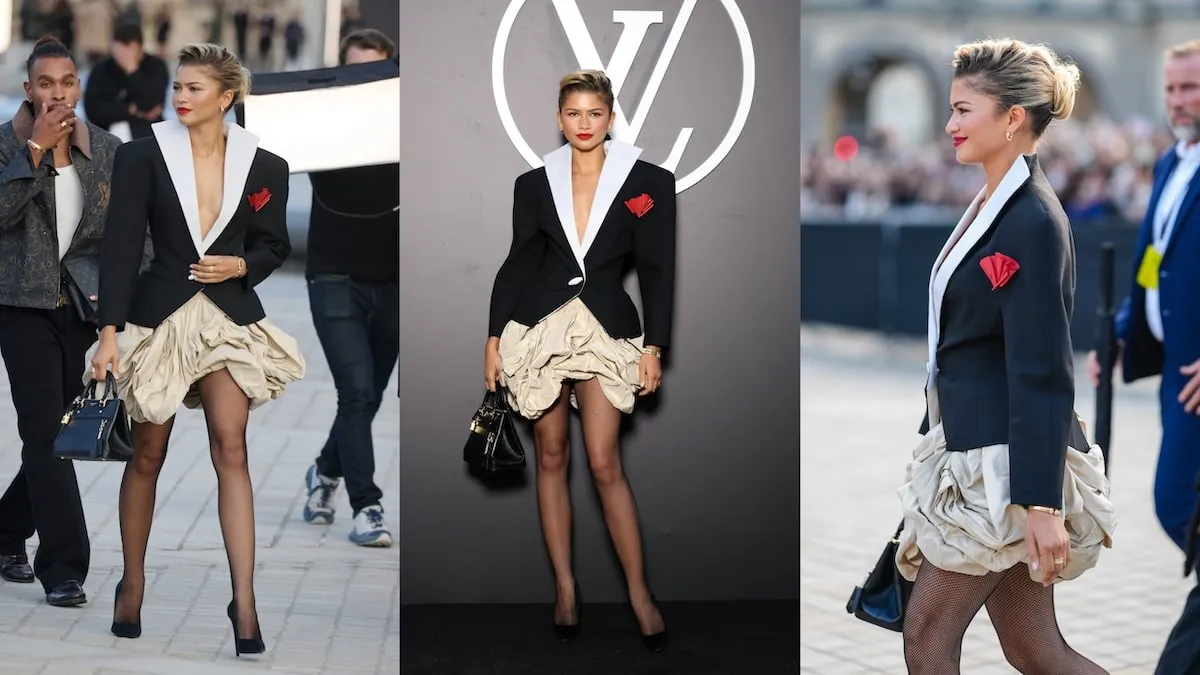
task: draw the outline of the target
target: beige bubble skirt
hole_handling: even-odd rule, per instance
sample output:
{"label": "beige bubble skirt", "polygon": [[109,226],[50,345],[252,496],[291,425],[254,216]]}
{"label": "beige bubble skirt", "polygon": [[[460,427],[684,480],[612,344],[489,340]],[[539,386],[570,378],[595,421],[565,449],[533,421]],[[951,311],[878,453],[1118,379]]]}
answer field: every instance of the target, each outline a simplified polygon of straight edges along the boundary
{"label": "beige bubble skirt", "polygon": [[[1008,445],[997,445],[960,452],[947,452],[943,427],[939,422],[921,440],[906,471],[906,481],[899,491],[905,521],[895,561],[904,578],[913,581],[923,560],[943,570],[977,576],[1006,570],[1019,563],[1029,563],[1025,540],[1026,511],[1010,503]],[[1096,565],[1101,548],[1110,548],[1116,521],[1100,447],[1093,443],[1086,453],[1067,448],[1063,490],[1065,526],[1070,539],[1071,556],[1067,567],[1055,578],[1055,582],[1073,579]],[[1030,578],[1041,579],[1030,569]]]}
{"label": "beige bubble skirt", "polygon": [[[154,329],[128,323],[116,338],[121,365],[116,380],[117,391],[124,401],[131,419],[136,422],[164,423],[176,414],[181,403],[192,410],[202,407],[199,392],[195,384],[206,375],[225,369],[249,399],[251,410],[279,397],[287,384],[302,379],[306,366],[297,341],[264,319],[245,326],[238,326],[203,293],[197,293]],[[84,381],[91,377],[89,368]]]}
{"label": "beige bubble skirt", "polygon": [[[500,380],[506,391],[509,404],[520,415],[531,420],[537,419],[557,401],[564,381],[597,379],[606,397],[615,408],[626,414],[632,413],[640,386],[640,369],[642,338],[616,339],[608,335],[595,317],[580,299],[574,298],[532,327],[510,321],[501,333],[499,350],[502,360]],[[573,392],[570,403],[577,405]]]}

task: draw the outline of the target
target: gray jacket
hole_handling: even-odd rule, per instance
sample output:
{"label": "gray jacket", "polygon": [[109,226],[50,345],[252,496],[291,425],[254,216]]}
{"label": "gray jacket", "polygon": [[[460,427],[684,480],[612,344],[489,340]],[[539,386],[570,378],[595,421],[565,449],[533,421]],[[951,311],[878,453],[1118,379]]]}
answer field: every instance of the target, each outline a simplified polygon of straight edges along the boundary
{"label": "gray jacket", "polygon": [[[39,166],[33,168],[31,151],[26,144],[32,131],[34,121],[30,104],[25,102],[10,122],[0,125],[0,306],[53,309],[59,305],[62,284],[55,217],[54,169],[52,153],[45,153]],[[82,217],[66,255],[66,259],[98,255],[110,198],[110,183],[115,153],[121,142],[117,137],[85,121],[76,125],[71,137],[69,152],[82,186],[84,201]]]}

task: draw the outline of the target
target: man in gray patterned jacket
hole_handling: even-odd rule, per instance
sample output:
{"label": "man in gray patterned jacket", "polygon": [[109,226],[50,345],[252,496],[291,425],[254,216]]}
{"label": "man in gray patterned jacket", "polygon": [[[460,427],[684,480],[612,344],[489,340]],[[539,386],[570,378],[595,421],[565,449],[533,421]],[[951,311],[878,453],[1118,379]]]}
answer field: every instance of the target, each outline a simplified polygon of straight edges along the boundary
{"label": "man in gray patterned jacket", "polygon": [[[73,463],[54,458],[51,453],[64,410],[81,389],[86,352],[96,340],[96,326],[84,320],[66,288],[63,261],[98,256],[108,204],[113,158],[120,141],[114,136],[75,117],[74,108],[82,94],[74,57],[62,43],[52,38],[39,39],[27,63],[26,100],[10,122],[0,126],[0,352],[8,372],[22,449],[20,469],[0,499],[0,579],[24,583],[40,581],[52,606],[78,606],[88,601],[82,587],[90,564],[90,544]],[[37,531],[40,543],[31,568],[26,554],[26,541]]]}

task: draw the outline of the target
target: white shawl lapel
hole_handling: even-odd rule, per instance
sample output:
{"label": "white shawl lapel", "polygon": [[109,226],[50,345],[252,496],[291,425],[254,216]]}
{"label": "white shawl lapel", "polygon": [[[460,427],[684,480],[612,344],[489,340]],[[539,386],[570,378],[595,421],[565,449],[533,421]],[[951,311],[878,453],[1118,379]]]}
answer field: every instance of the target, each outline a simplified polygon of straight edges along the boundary
{"label": "white shawl lapel", "polygon": [[186,127],[176,121],[168,120],[153,124],[152,129],[161,151],[198,256],[203,257],[227,226],[238,209],[246,189],[246,182],[258,148],[258,137],[235,124],[226,124],[226,144],[223,185],[224,189],[221,210],[207,236],[201,236],[195,173],[190,140]]}
{"label": "white shawl lapel", "polygon": [[[941,251],[931,271],[929,286],[928,331],[929,385],[935,381],[936,371],[936,352],[940,339],[940,320],[945,284],[935,283],[941,277],[948,281],[970,251],[989,230],[1000,211],[1016,192],[1031,176],[1027,156],[1020,154],[986,203],[979,210],[978,205],[984,194],[982,190],[965,213]],[[978,213],[971,220],[971,215],[978,209]]]}
{"label": "white shawl lapel", "polygon": [[[585,258],[620,190],[642,152],[638,147],[618,141],[606,141],[604,145],[605,159],[598,181],[582,242],[578,238],[574,215],[571,167],[571,146],[566,144],[544,156],[543,161],[552,197],[561,227],[582,274],[586,275]],[[569,281],[570,285],[576,285],[585,279],[582,275]]]}

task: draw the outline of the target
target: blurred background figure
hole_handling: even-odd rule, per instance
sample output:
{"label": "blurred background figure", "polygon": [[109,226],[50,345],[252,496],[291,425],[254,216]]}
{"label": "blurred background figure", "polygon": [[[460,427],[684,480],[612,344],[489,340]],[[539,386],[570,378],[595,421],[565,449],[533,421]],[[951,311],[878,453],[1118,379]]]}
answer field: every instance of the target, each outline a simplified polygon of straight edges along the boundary
{"label": "blurred background figure", "polygon": [[273,48],[277,21],[273,10],[268,7],[261,12],[258,19],[258,66],[260,70],[267,71],[273,70]]}
{"label": "blurred background figure", "polygon": [[286,58],[285,68],[292,70],[302,69],[301,58],[301,51],[305,41],[306,33],[299,14],[294,13],[287,23],[284,29],[284,39]]}
{"label": "blurred background figure", "polygon": [[155,16],[156,51],[159,58],[166,60],[168,57],[171,28],[172,9],[170,4],[164,2],[159,8]]}
{"label": "blurred background figure", "polygon": [[164,119],[163,114],[171,75],[164,60],[145,51],[142,27],[138,24],[125,23],[118,26],[114,31],[110,57],[97,65],[88,78],[84,98],[84,107],[89,120],[126,141],[151,135],[150,125]]}

